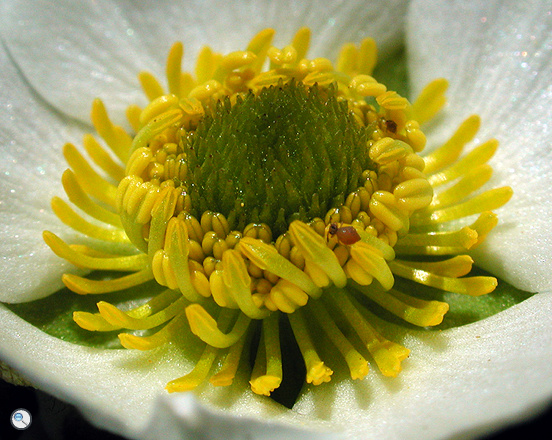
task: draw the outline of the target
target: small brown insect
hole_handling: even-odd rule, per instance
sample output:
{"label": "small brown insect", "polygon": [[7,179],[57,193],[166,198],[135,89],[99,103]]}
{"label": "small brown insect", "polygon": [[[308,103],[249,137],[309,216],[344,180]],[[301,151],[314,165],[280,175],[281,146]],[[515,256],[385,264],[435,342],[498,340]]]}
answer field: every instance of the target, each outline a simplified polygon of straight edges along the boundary
{"label": "small brown insect", "polygon": [[337,223],[331,223],[328,228],[328,233],[329,237],[336,236],[339,243],[343,245],[351,245],[357,242],[361,239],[358,233],[354,227],[350,226],[345,226],[339,227]]}
{"label": "small brown insect", "polygon": [[392,133],[396,133],[397,129],[397,125],[395,121],[391,120],[386,120],[386,122],[385,122],[387,130]]}

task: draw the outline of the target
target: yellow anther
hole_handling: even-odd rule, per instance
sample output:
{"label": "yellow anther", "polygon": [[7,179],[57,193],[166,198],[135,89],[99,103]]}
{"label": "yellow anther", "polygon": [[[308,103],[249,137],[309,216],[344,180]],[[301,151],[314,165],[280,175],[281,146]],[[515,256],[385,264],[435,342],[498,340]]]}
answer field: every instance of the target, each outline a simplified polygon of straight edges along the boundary
{"label": "yellow anther", "polygon": [[272,47],[269,49],[267,54],[271,62],[276,65],[280,66],[286,64],[291,64],[296,62],[297,58],[297,53],[296,49],[292,46],[285,46],[282,50]]}
{"label": "yellow anther", "polygon": [[446,277],[438,275],[419,269],[411,267],[397,261],[393,261],[388,264],[394,273],[399,276],[415,281],[419,283],[440,289],[446,291],[457,293],[466,294],[472,296],[480,296],[491,292],[496,288],[497,284],[496,278],[492,277],[479,276],[462,278]]}
{"label": "yellow anther", "polygon": [[358,51],[355,45],[351,43],[345,43],[341,48],[338,58],[336,69],[341,72],[345,73],[351,76],[356,69],[357,65],[357,53]]}
{"label": "yellow anther", "polygon": [[62,183],[65,191],[71,202],[90,216],[98,220],[116,227],[121,227],[121,222],[119,216],[113,212],[97,204],[91,200],[79,184],[73,172],[69,168],[62,174]]}
{"label": "yellow anther", "polygon": [[353,78],[348,86],[361,96],[364,97],[377,97],[387,92],[387,88],[384,84],[379,83],[372,77],[368,75],[358,75]]}
{"label": "yellow anther", "polygon": [[109,118],[103,102],[99,99],[94,99],[91,112],[91,120],[96,130],[119,159],[124,162],[128,157],[129,146],[131,145],[132,139],[122,127],[114,125]]}
{"label": "yellow anther", "polygon": [[221,239],[225,239],[230,232],[230,228],[228,222],[224,216],[224,215],[210,211],[206,211],[202,214],[200,223],[204,232],[212,231],[215,232],[216,236]]}
{"label": "yellow anther", "polygon": [[279,333],[279,322],[277,314],[271,314],[269,317],[263,320],[261,339],[250,381],[252,391],[259,394],[268,396],[276,388],[280,385],[283,377]]}
{"label": "yellow anther", "polygon": [[370,212],[386,226],[394,231],[401,231],[401,233],[408,231],[409,227],[409,220],[406,212],[398,207],[396,197],[388,191],[376,191],[372,196],[370,202]]}
{"label": "yellow anther", "polygon": [[358,55],[357,67],[359,74],[364,74],[371,75],[375,66],[377,62],[377,47],[374,39],[370,38],[366,38],[361,41],[359,52]]}
{"label": "yellow anther", "polygon": [[166,74],[168,82],[169,89],[169,93],[178,97],[181,96],[181,92],[180,88],[181,82],[181,66],[184,49],[182,42],[175,42],[170,49],[166,64]]}
{"label": "yellow anther", "polygon": [[334,253],[327,246],[325,240],[310,227],[304,223],[299,221],[295,221],[290,224],[289,230],[294,242],[301,252],[307,261],[312,263],[325,272],[335,285],[339,287],[344,287],[346,283],[346,276],[341,267]]}
{"label": "yellow anther", "polygon": [[414,102],[411,109],[412,117],[421,124],[433,118],[446,102],[445,93],[448,87],[448,80],[440,78],[429,83],[422,91],[418,97]]}
{"label": "yellow anther", "polygon": [[120,181],[125,175],[124,168],[117,162],[111,156],[100,144],[92,134],[85,134],[83,137],[83,145],[86,151],[94,163],[95,163],[111,177],[116,181]]}
{"label": "yellow anther", "polygon": [[433,189],[429,182],[425,179],[412,179],[401,183],[396,186],[393,193],[397,201],[397,206],[401,209],[408,211],[415,211],[426,207],[431,203],[433,196]]}
{"label": "yellow anther", "polygon": [[344,270],[348,278],[353,280],[360,285],[370,285],[373,281],[373,276],[366,270],[354,259],[350,258],[344,266]]}
{"label": "yellow anther", "polygon": [[128,175],[136,176],[141,178],[145,178],[148,167],[153,161],[153,157],[152,153],[150,149],[146,147],[142,147],[135,150],[131,155],[127,163],[126,170],[127,177]]}
{"label": "yellow anther", "polygon": [[222,263],[223,267],[222,274],[223,281],[226,287],[243,313],[253,319],[260,319],[264,318],[268,315],[268,311],[260,309],[255,305],[251,297],[250,285],[251,281],[244,261],[240,253],[234,250],[228,250],[223,254]]}
{"label": "yellow anther", "polygon": [[475,148],[468,154],[454,164],[441,171],[434,174],[429,177],[429,181],[434,187],[454,180],[472,170],[477,166],[486,163],[494,154],[498,147],[498,141],[495,139],[491,139]]}
{"label": "yellow anther", "polygon": [[101,176],[90,166],[86,160],[73,144],[68,143],[63,146],[63,154],[66,160],[73,171],[76,179],[79,184],[84,191],[91,196],[105,203],[111,207],[115,207],[116,187],[107,181]]}
{"label": "yellow anther", "polygon": [[370,158],[375,162],[379,164],[387,164],[401,159],[413,151],[410,146],[404,142],[387,137],[377,140],[370,148],[369,153]]}
{"label": "yellow anther", "polygon": [[166,94],[162,87],[157,80],[151,73],[143,71],[138,76],[141,86],[149,101],[152,101],[160,96]]}
{"label": "yellow anther", "polygon": [[408,102],[406,98],[402,97],[393,91],[388,91],[376,97],[377,103],[382,107],[387,110],[404,110],[408,107]]}
{"label": "yellow anther", "polygon": [[[426,137],[424,133],[420,129],[418,121],[411,120],[406,122],[405,127],[406,136],[408,144],[410,145],[415,152],[419,152],[423,150],[426,144]],[[420,156],[417,155],[415,156],[423,160]]]}
{"label": "yellow anther", "polygon": [[342,205],[342,206],[335,208],[330,209],[326,215],[324,221],[326,225],[332,223],[342,223],[349,224],[353,221],[353,217],[351,209],[347,205]]}
{"label": "yellow anther", "polygon": [[244,237],[248,237],[258,239],[268,243],[272,242],[272,233],[270,227],[266,224],[262,223],[260,224],[254,223],[250,223],[244,228],[243,235]]}
{"label": "yellow anther", "polygon": [[308,295],[294,284],[281,278],[270,291],[270,297],[273,302],[278,308],[280,310],[285,313],[292,313],[300,307],[305,306],[308,300]]}
{"label": "yellow anther", "polygon": [[213,97],[216,93],[220,91],[222,87],[221,83],[215,80],[210,80],[198,86],[197,86],[191,90],[188,96],[190,98],[195,98],[201,101],[205,101]]}
{"label": "yellow anther", "polygon": [[[234,344],[243,336],[249,325],[250,319],[242,313],[238,313],[238,317],[232,329],[229,333],[223,333],[219,328],[216,320],[199,304],[192,304],[187,307],[185,312],[192,332],[205,342],[213,347],[222,348],[229,347]],[[220,314],[236,314],[236,312],[227,309],[223,309]]]}
{"label": "yellow anther", "polygon": [[290,281],[306,292],[310,296],[316,297],[320,295],[320,290],[304,272],[299,269],[288,260],[278,253],[274,247],[256,239],[245,237],[240,241],[240,250],[242,254],[263,270],[267,269],[281,278]]}
{"label": "yellow anther", "polygon": [[134,138],[132,145],[131,152],[139,148],[148,146],[150,140],[172,125],[177,123],[182,117],[182,110],[179,108],[175,108],[169,110],[150,120],[138,133]]}
{"label": "yellow anther", "polygon": [[246,50],[253,53],[257,56],[252,66],[256,72],[260,72],[265,61],[267,52],[269,50],[275,31],[272,29],[268,28],[261,31],[253,37],[248,46]]}
{"label": "yellow anther", "polygon": [[389,290],[394,285],[394,278],[388,264],[379,250],[363,242],[359,242],[352,246],[351,247],[350,252],[351,258],[357,262],[368,274],[377,279],[385,290]]}
{"label": "yellow anther", "polygon": [[306,54],[307,54],[310,43],[310,29],[306,27],[303,27],[298,30],[293,39],[291,45],[296,49],[297,55],[297,60],[301,60],[305,58]]}

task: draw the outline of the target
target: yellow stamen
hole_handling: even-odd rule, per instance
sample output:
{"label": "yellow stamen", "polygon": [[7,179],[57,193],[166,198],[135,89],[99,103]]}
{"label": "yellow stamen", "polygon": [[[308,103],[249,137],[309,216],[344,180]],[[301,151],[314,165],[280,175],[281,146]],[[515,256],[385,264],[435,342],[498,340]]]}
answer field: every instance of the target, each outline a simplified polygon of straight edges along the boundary
{"label": "yellow stamen", "polygon": [[439,78],[430,82],[422,91],[418,97],[414,102],[411,109],[413,119],[414,119],[420,124],[430,120],[442,109],[446,102],[445,92],[448,88],[448,81],[443,78]]}
{"label": "yellow stamen", "polygon": [[311,228],[303,222],[295,221],[290,224],[289,230],[294,241],[306,260],[310,261],[320,269],[325,272],[335,285],[339,287],[344,287],[346,283],[346,276],[335,255],[327,246],[323,238],[319,235]]}
{"label": "yellow stamen", "polygon": [[86,193],[113,208],[115,207],[115,199],[117,188],[108,182],[103,178],[90,166],[86,160],[78,151],[74,145],[67,143],[63,149],[64,156],[69,165],[74,171],[75,177],[81,187]]}
{"label": "yellow stamen", "polygon": [[311,318],[314,318],[320,325],[325,333],[341,354],[349,367],[352,379],[362,379],[368,374],[369,368],[368,363],[365,359],[353,346],[337,326],[323,304],[318,301],[312,301],[308,310],[312,311]]}
{"label": "yellow stamen", "polygon": [[[219,325],[205,309],[200,304],[191,304],[186,309],[186,315],[192,332],[209,345],[220,348],[228,347],[236,343],[243,335],[246,331],[251,320],[247,316],[242,313],[237,313],[238,317],[231,331],[227,334],[219,330]],[[236,312],[226,309],[222,309],[221,313],[224,318],[226,315],[235,316]]]}
{"label": "yellow stamen", "polygon": [[497,280],[493,277],[477,276],[475,277],[461,278],[446,277],[434,274],[421,269],[417,269],[404,264],[397,261],[389,262],[389,266],[394,274],[419,283],[446,291],[457,293],[466,294],[472,296],[480,296],[491,292],[497,287]]}
{"label": "yellow stamen", "polygon": [[165,344],[174,339],[176,335],[180,334],[185,326],[186,320],[186,316],[184,312],[182,312],[177,315],[165,326],[160,330],[152,335],[142,337],[127,333],[120,333],[118,336],[123,347],[130,349],[147,350],[153,349]]}
{"label": "yellow stamen", "polygon": [[125,233],[120,229],[108,229],[91,223],[87,221],[74,211],[68,204],[58,197],[54,197],[51,202],[52,209],[58,218],[65,224],[77,231],[87,236],[101,240],[118,243],[130,243]]}
{"label": "yellow stamen", "polygon": [[280,346],[279,331],[278,315],[273,313],[267,318],[263,320],[262,335],[250,382],[252,391],[258,394],[269,396],[272,391],[280,386],[283,377]]}
{"label": "yellow stamen", "polygon": [[104,258],[93,257],[77,251],[68,245],[56,235],[48,231],[44,231],[43,238],[46,243],[54,252],[58,256],[65,259],[78,267],[96,270],[129,271],[137,271],[145,269],[149,263],[146,255],[142,254],[127,256]]}
{"label": "yellow stamen", "polygon": [[330,381],[333,371],[325,365],[318,355],[308,331],[304,316],[302,311],[299,309],[288,315],[291,326],[305,363],[306,369],[306,381],[314,385],[318,385]]}
{"label": "yellow stamen", "polygon": [[119,228],[122,227],[120,218],[117,214],[104,208],[91,200],[78,182],[73,172],[68,168],[62,175],[62,183],[65,191],[70,201],[80,209],[95,219]]}
{"label": "yellow stamen", "polygon": [[439,148],[431,153],[425,156],[424,159],[426,165],[424,171],[427,174],[431,174],[453,163],[457,160],[466,144],[473,139],[480,127],[480,118],[476,115],[472,115],[464,121],[449,140]]}
{"label": "yellow stamen", "polygon": [[279,277],[289,281],[296,285],[303,290],[310,296],[315,298],[319,296],[321,291],[305,273],[299,269],[288,260],[280,255],[275,248],[266,244],[261,241],[247,237],[243,237],[240,241],[240,250],[244,255],[256,265],[263,270],[268,270]]}
{"label": "yellow stamen", "polygon": [[[354,330],[368,350],[376,362],[381,373],[386,376],[396,377],[401,370],[401,362],[407,358],[409,354],[409,350],[402,346],[387,340],[376,331],[368,322],[360,312],[359,305],[351,300],[348,294],[342,296],[338,293],[327,296],[333,306],[341,311],[349,324]],[[356,286],[362,291],[369,290],[360,286]]]}
{"label": "yellow stamen", "polygon": [[151,269],[147,268],[129,275],[110,280],[91,280],[72,274],[63,274],[62,279],[63,283],[71,290],[80,294],[96,294],[113,292],[123,290],[140,285],[153,279],[153,275]]}

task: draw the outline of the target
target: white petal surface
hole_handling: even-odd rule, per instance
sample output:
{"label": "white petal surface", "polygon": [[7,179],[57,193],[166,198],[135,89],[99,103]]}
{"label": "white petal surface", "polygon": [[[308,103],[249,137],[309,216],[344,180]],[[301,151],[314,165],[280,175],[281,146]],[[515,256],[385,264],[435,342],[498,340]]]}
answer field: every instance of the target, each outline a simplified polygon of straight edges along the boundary
{"label": "white petal surface", "polygon": [[[78,406],[93,423],[134,438],[152,439],[162,430],[175,438],[200,438],[208,432],[216,439],[226,426],[233,438],[264,439],[291,436],[290,425],[326,431],[325,435],[313,434],[313,438],[333,438],[333,434],[341,432],[342,438],[359,440],[369,438],[405,440],[414,439],[436,440],[459,436],[470,439],[526,416],[542,407],[552,393],[552,354],[549,349],[552,342],[552,294],[540,294],[504,312],[469,326],[445,331],[405,337],[404,343],[413,350],[400,377],[386,380],[373,370],[364,381],[352,381],[338,376],[329,384],[308,389],[293,410],[286,410],[269,400],[238,389],[246,385],[243,377],[231,389],[216,389],[208,386],[196,393],[200,401],[209,401],[207,409],[185,395],[166,395],[162,388],[167,381],[190,370],[190,364],[174,346],[148,352],[124,350],[98,350],[73,345],[44,334],[0,306],[0,356],[43,389]],[[273,423],[287,423],[285,427],[276,429]]]}
{"label": "white petal surface", "polygon": [[310,26],[313,31],[312,53],[316,56],[335,56],[340,45],[347,41],[359,42],[363,37],[374,36],[384,52],[401,41],[406,0],[387,1],[384,6],[379,2],[351,1],[343,0],[331,2],[320,0],[301,2],[290,0],[276,2],[252,0],[237,2],[222,0],[162,1],[131,1],[87,0],[79,1],[63,0],[52,2],[45,0],[10,0],[2,2],[2,36],[26,78],[45,99],[61,111],[84,121],[88,120],[90,102],[96,97],[102,98],[119,123],[123,120],[126,105],[142,101],[136,76],[140,70],[149,70],[160,76],[163,72],[164,60],[169,47],[176,39],[184,42],[188,58],[194,59],[201,46],[208,44],[218,51],[226,52],[242,49],[256,32],[266,27],[274,27],[277,31],[277,44],[287,44],[300,26]]}
{"label": "white petal surface", "polygon": [[74,235],[65,228],[53,213],[50,207],[51,196],[64,194],[60,180],[63,169],[67,168],[61,153],[63,143],[77,140],[82,133],[74,123],[59,115],[32,92],[8,57],[0,42],[0,149],[2,153],[0,164],[0,224],[1,231],[0,250],[2,257],[2,288],[0,292],[0,302],[21,302],[46,296],[62,287],[61,274],[67,271],[75,271],[74,267],[55,256],[42,240],[42,230],[48,229],[70,239]]}
{"label": "white petal surface", "polygon": [[510,185],[514,190],[514,198],[498,212],[500,223],[477,253],[478,263],[520,288],[533,291],[549,290],[552,286],[552,217],[550,188],[552,183],[552,8],[549,1],[497,1],[465,2],[454,1],[414,2],[408,24],[409,64],[414,91],[418,92],[428,81],[437,77],[445,77],[451,82],[448,94],[450,104],[433,139],[443,139],[444,133],[450,133],[462,119],[475,112],[482,116],[482,126],[478,141],[496,137],[502,145],[491,163],[496,170],[491,185],[496,186]]}

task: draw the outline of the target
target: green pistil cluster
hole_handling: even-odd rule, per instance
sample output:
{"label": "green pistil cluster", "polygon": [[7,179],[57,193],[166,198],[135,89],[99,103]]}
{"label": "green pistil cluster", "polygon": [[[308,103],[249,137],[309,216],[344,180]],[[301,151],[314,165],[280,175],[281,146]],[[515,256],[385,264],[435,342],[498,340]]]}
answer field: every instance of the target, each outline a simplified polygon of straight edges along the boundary
{"label": "green pistil cluster", "polygon": [[328,210],[344,203],[345,197],[360,186],[362,172],[367,169],[375,169],[368,156],[367,143],[374,130],[374,126],[362,127],[355,119],[345,100],[338,100],[336,86],[321,89],[317,85],[309,87],[293,81],[264,89],[258,96],[252,93],[237,98],[233,105],[228,98],[216,104],[210,114],[205,116],[195,132],[182,141],[188,163],[187,186],[192,202],[192,210],[198,215],[205,211],[215,211],[226,215],[232,228],[242,229],[248,223],[267,223],[276,235],[285,232],[290,222],[297,219],[307,221],[315,217],[324,217]]}

